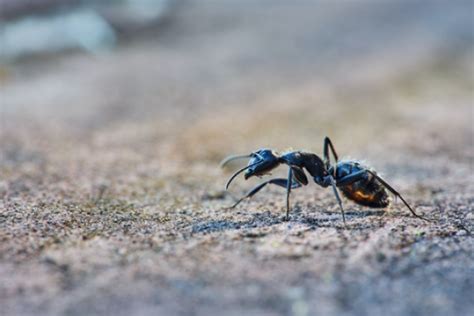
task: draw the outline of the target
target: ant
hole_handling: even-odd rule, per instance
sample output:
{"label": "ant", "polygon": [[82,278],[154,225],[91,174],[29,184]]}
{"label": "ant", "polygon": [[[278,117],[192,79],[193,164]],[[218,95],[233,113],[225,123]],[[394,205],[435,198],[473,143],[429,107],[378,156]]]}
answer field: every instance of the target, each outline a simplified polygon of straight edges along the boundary
{"label": "ant", "polygon": [[[281,155],[270,149],[261,149],[246,155],[233,155],[226,158],[221,162],[221,167],[236,159],[251,158],[247,166],[235,172],[227,182],[225,188],[227,190],[232,181],[241,173],[245,171],[244,176],[245,180],[253,176],[261,177],[282,164],[289,166],[287,178],[276,178],[268,180],[256,186],[234,204],[231,208],[235,207],[245,199],[253,196],[268,184],[272,184],[286,188],[286,220],[289,220],[290,206],[289,198],[291,190],[309,184],[305,171],[311,175],[315,183],[325,188],[331,186],[340,207],[344,224],[346,224],[345,215],[338,189],[342,191],[344,196],[358,204],[369,207],[378,208],[384,208],[390,204],[389,191],[401,200],[415,217],[428,221],[429,220],[417,214],[397,191],[384,180],[372,169],[355,160],[338,161],[338,156],[330,139],[325,136],[323,151],[323,160],[314,153],[299,151],[288,152]],[[335,160],[335,165],[330,164],[329,149]]]}

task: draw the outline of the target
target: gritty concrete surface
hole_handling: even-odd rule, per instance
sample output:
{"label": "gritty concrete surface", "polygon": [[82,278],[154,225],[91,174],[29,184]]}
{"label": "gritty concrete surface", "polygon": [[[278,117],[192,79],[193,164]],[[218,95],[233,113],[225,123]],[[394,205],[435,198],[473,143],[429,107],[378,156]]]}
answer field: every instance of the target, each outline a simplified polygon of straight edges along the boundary
{"label": "gritty concrete surface", "polygon": [[[472,19],[465,1],[435,2],[426,6],[417,2],[367,3],[358,6],[325,4],[324,10],[313,10],[312,2],[247,8],[243,5],[226,6],[210,1],[190,4],[166,28],[103,56],[71,54],[1,66],[0,244],[0,315],[472,315],[474,311],[474,254],[473,107]],[[364,208],[344,200],[348,220],[346,229],[331,191],[313,185],[293,191],[291,221],[284,221],[285,199],[282,188],[267,188],[235,209],[226,208],[260,180],[238,178],[227,194],[222,187],[239,162],[222,171],[217,163],[230,153],[247,153],[260,147],[305,149],[321,154],[323,137],[330,135],[340,155],[363,159],[383,174],[430,223],[414,218],[399,201],[386,210]]]}

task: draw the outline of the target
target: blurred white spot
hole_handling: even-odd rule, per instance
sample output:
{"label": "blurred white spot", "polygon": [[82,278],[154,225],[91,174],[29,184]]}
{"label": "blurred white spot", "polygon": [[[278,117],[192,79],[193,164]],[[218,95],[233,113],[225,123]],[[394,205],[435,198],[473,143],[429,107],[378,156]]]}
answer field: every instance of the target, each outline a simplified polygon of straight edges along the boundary
{"label": "blurred white spot", "polygon": [[55,16],[33,17],[23,19],[4,25],[0,31],[0,41],[1,45],[0,56],[1,59],[11,59],[22,55],[52,52],[68,49],[82,49],[92,53],[96,53],[102,50],[110,48],[115,44],[116,38],[114,31],[102,16],[90,9],[81,9]]}

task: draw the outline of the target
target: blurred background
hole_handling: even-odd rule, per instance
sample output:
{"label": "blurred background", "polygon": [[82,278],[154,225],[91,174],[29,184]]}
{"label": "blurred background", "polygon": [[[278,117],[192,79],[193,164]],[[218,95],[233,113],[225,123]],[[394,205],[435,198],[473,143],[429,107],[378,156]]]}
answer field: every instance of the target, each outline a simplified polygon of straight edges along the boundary
{"label": "blurred background", "polygon": [[[346,125],[346,115],[336,112],[329,98],[337,99],[344,111],[355,113],[368,120],[377,116],[365,106],[388,115],[397,98],[407,97],[429,84],[429,93],[447,94],[432,86],[447,81],[459,80],[451,88],[460,88],[469,84],[469,78],[472,73],[472,2],[458,0],[448,4],[444,1],[300,1],[295,5],[280,1],[235,1],[143,0],[100,1],[88,0],[1,0],[2,80],[2,106],[4,114],[25,113],[43,122],[43,115],[56,123],[67,122],[68,129],[92,129],[123,120],[130,121],[167,117],[171,122],[180,121],[183,128],[202,119],[202,112],[235,111],[241,116],[242,127],[233,127],[215,120],[226,127],[225,143],[248,132],[250,126],[259,125],[269,133],[283,131],[280,136],[291,138],[287,145],[306,143],[297,141],[298,129],[305,126],[317,141],[321,134],[338,131],[352,135],[362,128],[372,135],[380,122]],[[293,116],[295,120],[315,120],[306,124],[295,124],[287,115]],[[273,117],[266,116],[267,111],[283,112]],[[295,107],[290,111],[280,108],[286,106]],[[293,100],[283,100],[286,95]],[[387,94],[376,99],[382,92]]]}
{"label": "blurred background", "polygon": [[[244,309],[250,314],[284,314],[305,315],[317,309],[335,315],[345,311],[375,315],[382,310],[391,314],[443,313],[466,314],[470,311],[468,288],[472,290],[472,257],[451,259],[464,265],[441,270],[448,282],[435,277],[428,291],[412,284],[411,280],[427,280],[424,274],[401,276],[396,289],[384,293],[385,282],[360,295],[386,267],[352,258],[351,248],[341,238],[332,249],[311,248],[308,255],[321,261],[337,258],[338,274],[348,276],[366,263],[376,270],[347,282],[333,279],[322,288],[315,283],[294,291],[304,272],[313,269],[318,276],[331,274],[334,262],[315,267],[309,262],[276,261],[272,266],[263,259],[273,255],[252,246],[232,245],[233,235],[220,235],[217,248],[200,248],[207,232],[240,230],[226,222],[238,220],[221,209],[232,200],[221,192],[228,174],[216,168],[220,159],[231,153],[247,153],[261,147],[305,149],[321,154],[323,137],[330,135],[340,154],[366,159],[395,183],[413,202],[427,212],[449,205],[460,214],[445,217],[446,226],[472,215],[473,162],[474,2],[469,0],[332,1],[228,0],[0,0],[0,196],[4,198],[0,208],[0,239],[0,278],[10,280],[0,286],[0,300],[12,315],[41,310],[46,314],[127,312],[151,313],[153,304],[164,306],[162,312],[190,314],[199,301],[211,306],[196,313],[217,314],[222,303],[237,315]],[[304,188],[296,203],[311,201],[323,208],[333,203],[331,196],[311,188]],[[213,258],[218,250],[236,260],[214,261],[182,250],[196,247],[204,257]],[[122,298],[135,299],[139,292],[141,304],[113,309]],[[259,278],[247,272],[255,264],[269,273]],[[281,200],[276,188],[272,213],[278,214]],[[252,184],[239,182],[233,192],[238,196]],[[268,204],[269,196],[264,194],[251,207]],[[407,290],[412,299],[402,308],[399,303]],[[256,229],[268,229],[269,223],[262,219]],[[345,293],[340,300],[330,300],[334,293]],[[202,263],[212,261],[212,274]],[[277,278],[285,270],[288,277]]]}

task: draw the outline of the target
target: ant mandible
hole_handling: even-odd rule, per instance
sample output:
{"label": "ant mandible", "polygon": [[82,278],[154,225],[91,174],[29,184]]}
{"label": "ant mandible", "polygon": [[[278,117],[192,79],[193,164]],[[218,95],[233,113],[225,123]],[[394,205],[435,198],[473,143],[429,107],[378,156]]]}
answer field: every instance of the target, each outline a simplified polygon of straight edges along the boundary
{"label": "ant mandible", "polygon": [[[417,214],[397,191],[378,175],[375,171],[356,160],[338,161],[338,156],[330,139],[325,136],[323,151],[323,160],[314,153],[299,151],[287,152],[281,155],[270,149],[261,149],[246,155],[233,155],[226,158],[221,162],[221,167],[236,159],[251,158],[247,166],[235,172],[227,182],[225,188],[227,190],[231,182],[241,173],[245,171],[244,176],[246,180],[253,176],[261,177],[282,164],[289,166],[287,178],[276,178],[268,180],[256,186],[234,204],[232,209],[245,199],[253,196],[268,184],[272,184],[286,188],[286,220],[289,220],[290,206],[289,198],[291,190],[309,184],[305,171],[311,175],[315,183],[325,188],[331,186],[340,208],[344,224],[346,224],[345,215],[338,189],[342,191],[344,196],[358,204],[369,207],[380,208],[386,207],[391,203],[387,190],[400,199],[415,217],[428,221],[429,220]],[[329,154],[330,149],[336,164],[331,165]]]}

